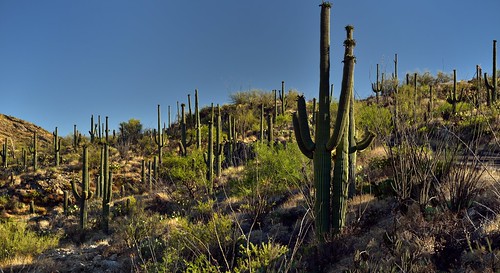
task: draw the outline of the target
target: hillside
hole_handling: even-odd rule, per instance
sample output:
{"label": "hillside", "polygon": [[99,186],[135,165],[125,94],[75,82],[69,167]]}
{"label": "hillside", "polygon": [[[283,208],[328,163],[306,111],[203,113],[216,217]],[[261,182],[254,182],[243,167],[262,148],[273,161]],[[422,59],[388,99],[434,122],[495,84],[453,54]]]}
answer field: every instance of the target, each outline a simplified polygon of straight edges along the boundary
{"label": "hillside", "polygon": [[53,139],[52,134],[39,126],[24,120],[8,115],[0,114],[0,140],[2,140],[2,144],[5,138],[9,138],[9,146],[13,145],[17,149],[17,147],[28,147],[32,143],[33,139],[33,133],[37,131],[38,139],[40,142],[45,144],[52,143]]}

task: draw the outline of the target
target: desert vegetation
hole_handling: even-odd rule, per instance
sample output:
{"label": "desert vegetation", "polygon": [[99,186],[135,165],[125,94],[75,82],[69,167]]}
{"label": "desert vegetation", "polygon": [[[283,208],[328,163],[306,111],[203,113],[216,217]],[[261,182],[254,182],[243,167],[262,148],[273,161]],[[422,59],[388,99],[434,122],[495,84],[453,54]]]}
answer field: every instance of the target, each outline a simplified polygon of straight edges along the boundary
{"label": "desert vegetation", "polygon": [[398,58],[396,53],[391,78],[377,68],[377,78],[372,87],[373,96],[359,101],[354,97],[355,45],[354,26],[347,26],[341,88],[338,102],[331,96],[330,71],[330,4],[322,3],[321,10],[320,88],[318,98],[305,98],[298,90],[285,90],[285,81],[281,81],[281,89],[240,91],[231,94],[231,104],[200,106],[198,100],[204,91],[194,90],[194,104],[189,93],[186,102],[177,103],[177,115],[173,116],[169,105],[167,122],[162,119],[161,104],[157,105],[157,128],[144,128],[137,118],[125,121],[115,130],[108,127],[108,117],[89,113],[90,130],[74,127],[73,134],[61,138],[56,127],[52,133],[12,117],[2,116],[4,142],[1,149],[0,188],[0,263],[1,271],[26,272],[498,272],[500,268],[500,190],[497,155],[500,150],[496,60],[496,41],[493,41],[493,76],[482,72],[478,65],[475,77],[467,81],[457,81],[457,71],[430,73],[408,73],[402,82],[398,76]]}

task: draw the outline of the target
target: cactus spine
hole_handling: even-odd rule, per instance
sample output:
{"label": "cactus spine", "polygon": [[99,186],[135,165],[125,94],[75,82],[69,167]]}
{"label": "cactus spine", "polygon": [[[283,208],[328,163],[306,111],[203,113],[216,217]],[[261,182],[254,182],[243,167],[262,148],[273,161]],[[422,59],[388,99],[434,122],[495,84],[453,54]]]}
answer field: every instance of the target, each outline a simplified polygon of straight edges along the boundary
{"label": "cactus spine", "polygon": [[87,222],[87,201],[92,197],[92,193],[89,188],[89,183],[88,160],[88,147],[84,145],[83,149],[82,162],[82,181],[81,192],[79,194],[74,180],[71,181],[71,185],[73,194],[75,198],[79,203],[80,211],[80,225],[81,229],[85,229]]}
{"label": "cactus spine", "polygon": [[163,155],[162,150],[166,142],[166,139],[165,130],[162,130],[161,125],[161,115],[160,106],[158,103],[157,110],[157,116],[158,122],[157,126],[157,131],[155,135],[155,144],[156,142],[158,149],[158,153],[159,163],[161,166]]}
{"label": "cactus spine", "polygon": [[60,154],[61,140],[58,136],[58,129],[59,128],[55,127],[55,131],[53,133],[54,154],[55,166],[57,167],[59,166],[60,158]]}
{"label": "cactus spine", "polygon": [[29,147],[28,147],[31,154],[32,154],[32,158],[33,170],[36,171],[38,167],[37,161],[38,155],[37,141],[38,137],[37,136],[37,132],[35,131],[33,135],[33,141],[31,146]]}
{"label": "cactus spine", "polygon": [[491,103],[495,103],[495,102],[497,98],[497,82],[498,82],[497,78],[496,57],[496,45],[497,41],[493,39],[493,65],[492,78],[492,82],[491,84],[488,82],[487,73],[484,73],[485,84],[487,91],[487,95]]}
{"label": "cactus spine", "polygon": [[381,81],[379,81],[379,64],[377,64],[376,67],[377,72],[376,73],[376,83],[372,83],[372,91],[375,92],[376,96],[376,101],[378,105],[379,103],[379,98],[382,93],[384,80],[384,74],[382,73]]}

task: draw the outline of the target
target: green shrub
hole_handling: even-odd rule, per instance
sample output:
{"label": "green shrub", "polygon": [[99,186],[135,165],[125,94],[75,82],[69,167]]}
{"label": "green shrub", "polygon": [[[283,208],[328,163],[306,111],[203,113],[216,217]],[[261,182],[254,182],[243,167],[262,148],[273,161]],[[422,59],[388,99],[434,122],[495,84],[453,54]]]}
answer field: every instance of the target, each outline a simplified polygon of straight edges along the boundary
{"label": "green shrub", "polygon": [[254,147],[257,157],[246,166],[244,178],[238,186],[238,195],[244,195],[247,193],[257,193],[263,195],[279,194],[298,187],[304,179],[304,174],[303,170],[307,164],[308,159],[301,153],[297,145],[293,144],[288,144],[286,148],[280,144],[270,147],[264,144],[257,143]]}
{"label": "green shrub", "polygon": [[32,256],[37,255],[46,250],[57,246],[59,242],[59,235],[38,235],[36,232],[29,230],[27,224],[23,222],[6,221],[0,223],[0,260],[12,259],[12,258],[20,256]]}
{"label": "green shrub", "polygon": [[176,155],[166,156],[163,163],[162,168],[163,168],[162,172],[164,176],[164,180],[171,182],[173,186],[175,186],[178,194],[193,198],[205,190],[207,186],[206,173],[206,165],[204,161],[202,152],[194,150],[185,157],[181,157]]}
{"label": "green shrub", "polygon": [[236,273],[251,272],[280,272],[281,267],[283,263],[283,259],[281,259],[288,251],[288,247],[270,242],[265,243],[261,243],[259,246],[252,243],[250,243],[247,248],[240,244],[240,252],[243,256],[237,260],[237,267],[232,271]]}

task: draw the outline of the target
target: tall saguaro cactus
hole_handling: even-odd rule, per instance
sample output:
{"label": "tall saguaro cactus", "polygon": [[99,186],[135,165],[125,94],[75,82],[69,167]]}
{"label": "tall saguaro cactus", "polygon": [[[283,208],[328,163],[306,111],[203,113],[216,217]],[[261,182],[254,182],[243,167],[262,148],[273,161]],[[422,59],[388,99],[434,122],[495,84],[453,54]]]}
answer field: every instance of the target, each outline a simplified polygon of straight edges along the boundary
{"label": "tall saguaro cactus", "polygon": [[497,41],[493,39],[493,65],[492,78],[492,82],[491,84],[488,82],[487,73],[484,73],[485,84],[487,91],[489,100],[493,103],[496,101],[497,97],[497,84],[498,80],[497,78],[496,57],[496,45]]}
{"label": "tall saguaro cactus", "polygon": [[376,95],[376,99],[377,105],[379,102],[379,98],[382,93],[383,89],[384,79],[384,74],[382,73],[381,81],[379,81],[379,64],[377,64],[376,67],[376,83],[372,83],[372,90]]}
{"label": "tall saguaro cactus", "polygon": [[461,101],[462,95],[462,94],[459,96],[457,96],[457,86],[456,73],[456,69],[454,69],[453,72],[453,88],[448,98],[447,97],[447,102],[451,104],[452,106],[452,113],[454,116],[457,112],[457,103]]}
{"label": "tall saguaro cactus", "polygon": [[195,126],[196,132],[196,148],[199,149],[201,148],[201,126],[199,110],[198,97],[198,91],[196,88],[195,93],[195,118],[196,128]]}
{"label": "tall saguaro cactus", "polygon": [[206,177],[208,181],[208,190],[209,194],[211,194],[213,189],[213,184],[214,158],[214,154],[213,135],[213,131],[214,111],[214,107],[212,103],[211,112],[211,119],[208,123],[209,127],[208,128],[208,133],[207,152],[203,154],[204,156],[204,160],[206,164],[207,168],[207,172]]}
{"label": "tall saguaro cactus", "polygon": [[284,85],[284,81],[281,82],[280,102],[281,100],[281,115],[283,115],[285,114],[286,106],[286,98]]}
{"label": "tall saguaro cactus", "polygon": [[5,138],[5,141],[3,145],[2,146],[2,151],[0,153],[2,160],[3,168],[7,168],[8,166],[8,138]]}
{"label": "tall saguaro cactus", "polygon": [[[329,93],[330,57],[329,53],[330,41],[330,4],[324,2],[321,6],[320,63],[320,84],[318,101],[319,107],[316,124],[315,141],[312,141],[308,125],[305,100],[303,96],[298,96],[298,110],[293,116],[293,124],[297,142],[301,151],[308,157],[313,159],[314,175],[314,182],[316,190],[315,203],[315,225],[319,239],[323,240],[323,235],[329,231],[332,223],[335,231],[339,231],[343,225],[345,217],[347,193],[348,169],[348,153],[350,148],[357,149],[354,143],[350,143],[348,130],[349,120],[349,110],[353,94],[354,70],[355,58],[353,54],[355,43],[352,36],[353,26],[346,26],[347,38],[344,43],[345,47],[343,75],[337,116],[335,122],[333,133],[330,135],[330,97]],[[330,188],[332,163],[331,159],[334,148],[336,152],[335,167],[334,171],[332,203],[333,209],[332,215],[330,208]],[[361,145],[369,142],[372,136],[360,142]]]}
{"label": "tall saguaro cactus", "polygon": [[72,191],[75,198],[79,203],[80,211],[80,225],[81,229],[85,229],[87,221],[87,201],[92,197],[92,193],[89,188],[89,182],[88,159],[88,147],[84,145],[83,149],[82,162],[82,180],[81,193],[78,192],[75,181],[73,179],[71,182]]}
{"label": "tall saguaro cactus", "polygon": [[217,105],[217,113],[216,126],[215,124],[216,130],[216,136],[214,154],[215,152],[215,175],[216,177],[220,177],[222,170],[222,156],[223,146],[221,142],[222,136],[222,124],[221,109],[218,103]]}
{"label": "tall saguaro cactus", "polygon": [[38,147],[37,142],[38,136],[37,138],[37,133],[36,130],[33,134],[33,138],[32,145],[29,147],[28,148],[31,154],[32,154],[32,158],[33,170],[36,171],[38,167]]}
{"label": "tall saguaro cactus", "polygon": [[[315,194],[315,202],[314,206],[315,214],[315,224],[317,233],[320,237],[329,231],[330,227],[330,182],[331,178],[330,174],[332,166],[331,159],[331,152],[339,143],[347,121],[347,114],[350,101],[349,90],[342,88],[339,103],[339,108],[334,130],[333,135],[330,136],[330,100],[329,89],[330,85],[329,81],[330,73],[330,11],[331,5],[324,2],[321,6],[320,39],[320,82],[318,102],[319,108],[318,119],[316,123],[315,138],[315,142],[312,141],[307,121],[306,104],[303,96],[298,96],[298,110],[293,116],[293,124],[297,142],[301,151],[308,157],[313,159]],[[349,72],[346,67],[354,64],[354,59],[350,62],[344,62],[344,80]]]}
{"label": "tall saguaro cactus", "polygon": [[162,130],[161,123],[161,115],[160,106],[158,103],[157,108],[157,116],[158,122],[157,127],[157,131],[155,135],[155,144],[156,142],[158,149],[158,153],[159,163],[161,166],[163,155],[162,150],[167,140],[165,130]]}
{"label": "tall saguaro cactus", "polygon": [[59,128],[55,127],[55,131],[53,133],[54,154],[55,166],[57,167],[59,166],[60,158],[60,154],[61,140],[58,136],[58,129]]}

